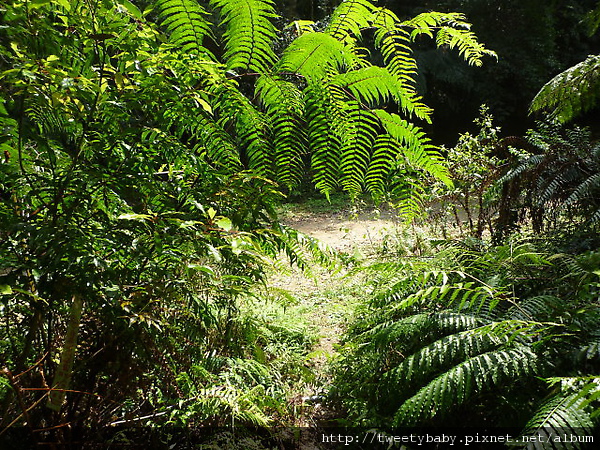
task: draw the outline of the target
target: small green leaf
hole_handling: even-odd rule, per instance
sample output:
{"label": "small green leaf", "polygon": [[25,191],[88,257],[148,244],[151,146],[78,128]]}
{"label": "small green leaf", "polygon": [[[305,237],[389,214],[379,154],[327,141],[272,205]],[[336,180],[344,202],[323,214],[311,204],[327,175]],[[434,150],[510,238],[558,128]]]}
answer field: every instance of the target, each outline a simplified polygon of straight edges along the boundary
{"label": "small green leaf", "polygon": [[70,11],[71,10],[71,6],[69,0],[53,0],[53,3],[63,7],[66,11]]}
{"label": "small green leaf", "polygon": [[207,211],[208,218],[212,220],[216,215],[216,210],[214,208],[210,207]]}
{"label": "small green leaf", "polygon": [[216,277],[215,271],[210,267],[205,265],[193,264],[188,264],[188,269],[189,269],[205,273],[211,277],[214,278]]}
{"label": "small green leaf", "polygon": [[218,226],[228,232],[232,229],[232,223],[230,219],[226,217],[222,217],[216,221],[217,226]]}
{"label": "small green leaf", "polygon": [[8,285],[0,285],[0,295],[9,295],[13,293],[12,288]]}
{"label": "small green leaf", "polygon": [[142,14],[140,10],[134,4],[127,0],[122,0],[118,3],[127,10],[127,12],[137,19],[141,19],[142,18]]}

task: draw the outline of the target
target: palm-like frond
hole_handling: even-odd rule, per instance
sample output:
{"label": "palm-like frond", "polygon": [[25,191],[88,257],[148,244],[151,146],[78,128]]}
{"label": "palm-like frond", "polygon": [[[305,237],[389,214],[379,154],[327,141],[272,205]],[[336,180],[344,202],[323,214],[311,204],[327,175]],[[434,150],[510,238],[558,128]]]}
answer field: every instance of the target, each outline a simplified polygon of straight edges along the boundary
{"label": "palm-like frond", "polygon": [[[537,410],[527,424],[518,441],[529,443],[523,447],[529,449],[537,448],[528,437],[535,436],[535,442],[547,442],[552,444],[554,449],[578,449],[589,448],[576,440],[564,440],[556,439],[556,436],[591,436],[595,423],[591,416],[592,411],[586,399],[586,392],[582,389],[574,392],[572,390],[562,391],[546,400]],[[598,388],[598,384],[594,382],[596,393]]]}
{"label": "palm-like frond", "polygon": [[353,196],[358,195],[362,190],[363,182],[369,163],[371,150],[377,133],[378,122],[376,116],[369,111],[364,110],[358,103],[350,101],[348,110],[346,111],[349,121],[342,138],[341,156],[340,165],[340,183],[343,188]]}
{"label": "palm-like frond", "polygon": [[[371,66],[336,75],[331,79],[331,83],[340,87],[348,91],[357,100],[371,107],[378,106],[390,101],[401,103],[403,97],[398,81],[386,68],[375,66]],[[411,108],[407,103],[407,109]]]}
{"label": "palm-like frond", "polygon": [[483,65],[482,58],[485,56],[496,56],[495,52],[486,49],[485,46],[478,42],[474,33],[468,30],[449,27],[443,27],[437,32],[436,39],[436,43],[438,47],[448,46],[451,49],[457,49],[459,53],[468,63],[477,66]]}
{"label": "palm-like frond", "polygon": [[188,53],[200,53],[205,51],[202,46],[204,36],[210,35],[210,24],[205,20],[206,11],[200,6],[196,0],[156,0],[156,4],[159,16],[162,20],[163,25],[169,34],[171,42],[181,48],[182,51]]}
{"label": "palm-like frond", "polygon": [[590,55],[587,59],[559,74],[543,86],[533,100],[530,108],[531,112],[543,110],[550,112],[550,116],[563,123],[571,120],[576,116],[588,110],[597,105],[600,94],[600,55]]}
{"label": "palm-like frond", "polygon": [[342,132],[346,117],[342,108],[333,97],[330,91],[324,86],[312,85],[306,92],[306,119],[308,126],[308,136],[311,153],[311,165],[313,172],[313,179],[317,188],[327,196],[339,182],[339,168],[341,153]]}
{"label": "palm-like frond", "polygon": [[394,426],[411,426],[421,421],[435,417],[438,412],[449,410],[451,406],[460,405],[476,394],[484,391],[509,380],[523,377],[534,373],[538,362],[538,356],[526,347],[519,347],[513,349],[492,351],[478,355],[461,363],[439,376],[422,388],[412,397],[402,404],[394,416]]}
{"label": "palm-like frond", "polygon": [[381,110],[375,111],[387,133],[399,142],[403,150],[403,155],[411,166],[415,168],[424,170],[447,184],[451,184],[447,169],[444,164],[442,159],[435,146],[431,145],[424,131],[414,125],[409,123],[398,115]]}
{"label": "palm-like frond", "polygon": [[304,34],[295,39],[285,51],[276,67],[281,72],[288,72],[300,74],[310,82],[321,82],[329,72],[338,73],[353,66],[356,62],[357,58],[352,49],[332,36],[324,33],[316,32]]}
{"label": "palm-like frond", "polygon": [[456,48],[461,56],[470,64],[478,66],[482,65],[482,58],[487,55],[497,57],[496,53],[485,48],[485,46],[478,42],[475,35],[470,30],[470,24],[466,22],[463,14],[459,13],[448,13],[430,12],[423,13],[410,20],[403,22],[402,25],[412,29],[411,36],[413,39],[417,36],[423,34],[433,37],[436,29],[436,43],[438,47],[446,46],[452,49]]}
{"label": "palm-like frond", "polygon": [[272,21],[276,16],[273,2],[269,0],[211,0],[211,5],[219,10],[225,30],[224,36],[226,44],[226,51],[224,55],[228,69],[235,70],[262,72],[270,68],[275,58],[274,52],[271,47],[276,35],[276,30]]}
{"label": "palm-like frond", "polygon": [[263,75],[257,81],[255,87],[259,98],[271,120],[271,127],[275,151],[276,177],[283,185],[290,187],[296,186],[299,182],[299,178],[304,171],[302,156],[303,151],[306,147],[306,139],[303,119],[305,106],[301,92],[295,84],[278,77]]}
{"label": "palm-like frond", "polygon": [[337,7],[331,17],[325,32],[343,42],[353,41],[361,36],[361,31],[369,27],[371,20],[371,16],[375,8],[369,0],[343,0],[341,4]]}
{"label": "palm-like frond", "polygon": [[383,389],[389,392],[410,390],[418,383],[423,383],[447,369],[483,353],[498,349],[501,345],[507,342],[508,338],[498,338],[492,335],[468,331],[446,336],[420,349],[405,359],[397,366],[383,375],[382,382]]}

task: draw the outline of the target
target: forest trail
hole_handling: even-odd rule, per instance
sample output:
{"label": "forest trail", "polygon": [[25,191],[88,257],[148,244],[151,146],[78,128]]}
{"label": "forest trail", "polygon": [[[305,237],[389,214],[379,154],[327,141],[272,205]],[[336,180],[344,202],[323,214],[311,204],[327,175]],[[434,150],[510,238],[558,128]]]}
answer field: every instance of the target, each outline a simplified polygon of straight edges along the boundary
{"label": "forest trail", "polygon": [[[288,291],[306,308],[302,318],[318,337],[306,363],[314,375],[314,379],[303,387],[291,401],[299,407],[295,425],[308,427],[329,422],[337,417],[337,413],[331,410],[321,401],[330,381],[329,363],[338,356],[337,346],[347,326],[351,322],[358,299],[365,294],[346,277],[343,270],[337,272],[318,266],[311,268],[312,274],[304,273],[294,266],[288,273],[275,273],[271,276],[270,286]],[[322,212],[306,211],[294,208],[292,212],[284,215],[283,222],[293,228],[324,243],[334,249],[347,254],[364,256],[370,254],[381,245],[386,236],[393,234],[399,229],[390,212],[371,211],[353,215],[347,210]]]}
{"label": "forest trail", "polygon": [[348,253],[358,249],[375,246],[380,243],[385,236],[397,228],[398,224],[394,219],[391,212],[368,211],[353,215],[348,211],[337,211],[339,212],[317,213],[303,212],[284,218],[284,223],[309,236],[315,238],[337,250]]}

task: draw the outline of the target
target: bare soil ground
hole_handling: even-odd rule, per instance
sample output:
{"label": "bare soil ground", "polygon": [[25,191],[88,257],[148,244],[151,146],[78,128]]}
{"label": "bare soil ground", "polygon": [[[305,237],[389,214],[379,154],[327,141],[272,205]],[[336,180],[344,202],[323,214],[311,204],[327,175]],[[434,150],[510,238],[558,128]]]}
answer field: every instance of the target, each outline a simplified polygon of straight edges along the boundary
{"label": "bare soil ground", "polygon": [[380,213],[376,211],[366,212],[354,215],[347,211],[329,213],[305,213],[289,216],[283,222],[307,235],[317,239],[338,250],[349,253],[357,248],[373,247],[379,243],[385,235],[390,233],[399,226],[392,213],[385,211]]}
{"label": "bare soil ground", "polygon": [[[344,270],[336,271],[314,266],[312,277],[295,268],[288,273],[274,273],[270,280],[270,286],[285,289],[293,295],[304,305],[309,307],[305,319],[318,334],[318,341],[315,345],[308,362],[315,375],[315,381],[293,399],[299,413],[295,425],[300,426],[312,426],[335,419],[336,415],[322,400],[321,395],[330,381],[328,367],[329,363],[336,358],[341,337],[352,318],[357,301],[365,293],[349,278],[344,278]],[[392,213],[373,211],[353,215],[348,211],[330,211],[316,212],[293,210],[285,215],[283,222],[303,233],[316,239],[341,252],[352,254],[357,251],[366,254],[370,253],[381,243],[385,236],[396,232],[399,226]]]}

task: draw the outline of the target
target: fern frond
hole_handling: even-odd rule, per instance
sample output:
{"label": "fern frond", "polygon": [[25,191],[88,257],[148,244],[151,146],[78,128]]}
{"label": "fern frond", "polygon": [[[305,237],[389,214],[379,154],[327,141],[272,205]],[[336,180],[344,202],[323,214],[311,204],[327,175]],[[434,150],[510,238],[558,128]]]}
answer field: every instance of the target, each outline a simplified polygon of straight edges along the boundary
{"label": "fern frond", "polygon": [[520,347],[512,349],[492,351],[478,355],[461,363],[439,376],[422,388],[413,396],[403,403],[394,416],[393,426],[409,426],[417,424],[422,421],[435,417],[439,411],[450,412],[452,408],[462,404],[473,396],[502,383],[525,377],[534,373],[538,363],[536,354],[526,347]]}
{"label": "fern frond", "polygon": [[377,138],[373,145],[373,153],[367,171],[365,178],[366,187],[372,196],[377,200],[382,198],[386,189],[386,181],[392,169],[391,161],[396,161],[397,157],[400,152],[400,148],[396,140],[387,134],[380,134]]}
{"label": "fern frond", "polygon": [[600,172],[593,174],[583,181],[571,194],[562,205],[565,207],[582,202],[588,202],[591,200],[599,198],[600,188]]}
{"label": "fern frond", "polygon": [[543,110],[548,111],[551,117],[563,123],[570,121],[576,116],[588,110],[597,105],[600,94],[600,55],[590,55],[587,59],[559,74],[543,86],[531,103],[530,111],[535,112]]}
{"label": "fern frond", "polygon": [[386,389],[391,391],[408,389],[413,386],[415,382],[424,382],[440,371],[483,353],[497,349],[502,344],[508,342],[507,338],[502,339],[494,336],[468,331],[446,336],[422,348],[402,361],[399,365],[384,374],[382,381]]}
{"label": "fern frond", "polygon": [[415,80],[418,70],[417,63],[413,56],[413,52],[410,46],[411,39],[408,31],[399,26],[400,21],[396,15],[391,11],[385,8],[378,8],[373,20],[373,26],[376,28],[374,36],[374,41],[375,45],[381,52],[387,68],[406,86],[414,86]]}
{"label": "fern frond", "polygon": [[216,98],[214,102],[215,110],[219,117],[219,124],[224,128],[234,125],[238,147],[242,149],[243,154],[241,159],[245,159],[248,166],[261,176],[273,180],[276,172],[273,146],[270,137],[270,122],[267,116],[256,108],[236,87],[234,82],[220,84],[211,92]]}
{"label": "fern frond", "polygon": [[210,35],[210,24],[205,20],[206,12],[198,3],[196,0],[156,0],[156,5],[158,13],[163,25],[169,34],[169,38],[171,42],[181,48],[183,52],[190,53],[201,53],[207,51],[202,48],[204,36]]}
{"label": "fern frond", "polygon": [[[577,392],[567,392],[557,393],[541,405],[526,425],[518,441],[526,443],[531,441],[525,436],[538,436],[537,442],[553,442],[553,448],[560,449],[580,449],[588,447],[577,444],[579,442],[557,442],[552,438],[568,434],[574,436],[591,436],[594,424],[584,398]],[[524,448],[537,448],[530,444]]]}
{"label": "fern frond", "polygon": [[455,283],[438,286],[431,286],[425,289],[422,289],[410,295],[399,303],[399,308],[410,308],[417,304],[442,304],[446,307],[451,307],[455,308],[459,311],[464,310],[480,310],[493,299],[493,294],[487,286],[482,286],[478,285],[474,282],[467,282],[463,283]]}
{"label": "fern frond", "polygon": [[347,113],[347,126],[342,137],[342,141],[340,167],[340,184],[352,197],[356,197],[362,190],[363,183],[369,162],[371,149],[377,133],[378,121],[376,117],[369,111],[364,110],[357,102],[349,102]]}
{"label": "fern frond", "polygon": [[424,188],[423,178],[415,176],[414,172],[401,169],[391,176],[392,180],[390,192],[394,203],[394,207],[398,212],[398,216],[402,218],[405,225],[409,224],[421,215],[427,200],[427,194]]}
{"label": "fern frond", "polygon": [[343,0],[341,4],[335,9],[331,17],[325,32],[339,40],[346,43],[361,38],[361,30],[369,27],[373,12],[376,8],[367,0]]}
{"label": "fern frond", "polygon": [[391,114],[381,110],[375,110],[374,112],[380,120],[382,125],[388,133],[402,145],[403,155],[411,167],[424,170],[448,185],[452,184],[449,177],[448,170],[444,164],[442,159],[435,146],[431,145],[429,140],[424,132],[418,127],[409,123],[396,114]]}
{"label": "fern frond", "polygon": [[557,297],[550,295],[538,295],[519,302],[510,308],[505,316],[515,320],[534,321],[541,321],[548,320],[555,314],[555,310],[560,306],[561,300]]}
{"label": "fern frond", "polygon": [[288,72],[300,74],[310,82],[322,82],[328,72],[341,73],[344,69],[353,67],[357,63],[357,58],[352,49],[333,37],[327,34],[319,32],[312,32],[303,34],[294,40],[284,52],[275,69],[281,72]]}
{"label": "fern frond", "polygon": [[306,107],[306,121],[308,125],[308,138],[312,155],[311,160],[311,165],[315,187],[328,196],[338,183],[339,176],[341,152],[341,138],[345,121],[345,114],[341,105],[337,104],[336,99],[332,96],[331,91],[324,86],[315,84],[311,86],[305,91]]}
{"label": "fern frond", "polygon": [[306,140],[305,131],[302,120],[304,115],[304,104],[301,91],[292,83],[275,76],[262,75],[257,81],[255,86],[259,99],[264,106],[271,120],[273,143],[275,149],[276,179],[285,186],[292,187],[297,185],[304,169],[302,158],[302,153],[306,146]]}
{"label": "fern frond", "polygon": [[225,30],[224,36],[226,44],[226,50],[224,57],[227,62],[227,69],[235,70],[263,72],[272,66],[275,56],[271,46],[276,36],[276,29],[272,22],[277,16],[274,7],[274,3],[270,0],[211,0],[210,4],[219,10]]}
{"label": "fern frond", "polygon": [[469,31],[450,27],[443,27],[437,32],[436,39],[436,43],[438,47],[448,46],[451,50],[456,48],[461,56],[471,65],[482,66],[482,58],[487,55],[497,57],[496,53],[486,49],[484,45],[478,42],[475,34]]}
{"label": "fern frond", "polygon": [[232,172],[242,168],[239,153],[230,135],[215,121],[205,117],[201,114],[190,121],[190,128],[193,134],[200,142],[203,148],[208,161],[214,163],[219,167],[229,172]]}
{"label": "fern frond", "polygon": [[370,106],[375,106],[398,98],[398,91],[397,80],[389,72],[386,68],[372,66],[336,75],[331,79],[331,83],[346,89],[350,91],[356,100],[360,101]]}
{"label": "fern frond", "polygon": [[460,27],[466,29],[470,29],[470,24],[467,23],[465,15],[461,13],[446,13],[431,11],[430,12],[422,13],[412,18],[401,23],[401,26],[412,29],[411,34],[412,39],[420,35],[426,35],[433,38],[435,30],[445,24],[452,26]]}
{"label": "fern frond", "polygon": [[424,34],[432,38],[437,29],[436,42],[438,47],[446,46],[452,49],[456,48],[461,56],[471,65],[481,66],[483,56],[490,56],[497,57],[496,53],[485,48],[483,44],[479,43],[474,33],[470,32],[470,25],[463,14],[459,13],[449,13],[430,12],[420,14],[411,20],[403,22],[402,25],[413,29],[410,36],[413,40],[416,36]]}
{"label": "fern frond", "polygon": [[418,69],[410,45],[410,34],[398,25],[399,21],[395,14],[384,8],[380,8],[376,11],[373,23],[375,28],[374,41],[375,47],[381,51],[387,69],[397,80],[397,101],[406,114],[414,114],[419,118],[425,120],[430,123],[432,110],[423,103],[415,90],[415,79]]}

